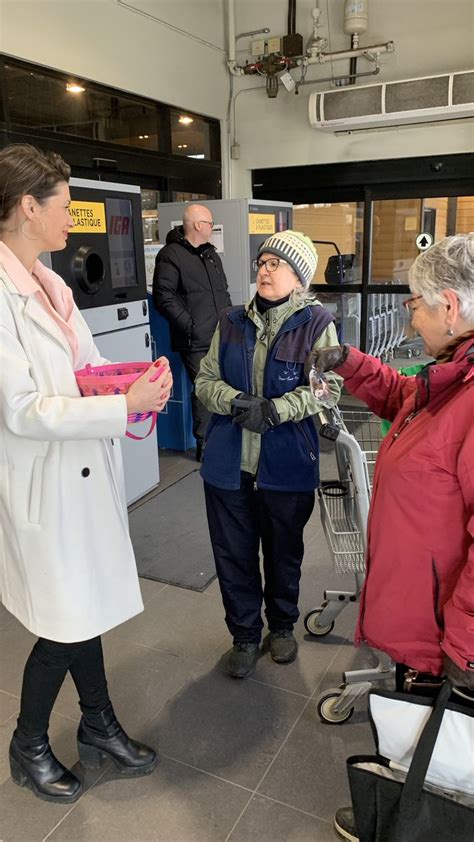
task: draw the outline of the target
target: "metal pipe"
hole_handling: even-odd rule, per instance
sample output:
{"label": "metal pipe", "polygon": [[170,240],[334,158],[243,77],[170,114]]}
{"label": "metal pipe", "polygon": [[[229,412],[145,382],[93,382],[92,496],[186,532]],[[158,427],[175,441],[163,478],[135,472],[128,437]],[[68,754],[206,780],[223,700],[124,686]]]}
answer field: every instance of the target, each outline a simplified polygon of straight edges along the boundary
{"label": "metal pipe", "polygon": [[245,37],[251,37],[255,35],[262,34],[266,34],[270,33],[270,28],[266,27],[263,28],[246,32],[240,33],[235,37],[235,41],[237,41],[242,38]]}
{"label": "metal pipe", "polygon": [[288,35],[294,34],[296,31],[296,0],[288,0],[288,19],[287,23]]}
{"label": "metal pipe", "polygon": [[[349,72],[350,70],[349,79],[349,85],[354,85],[356,80],[355,79],[355,75],[357,72],[357,58],[353,56],[350,60]],[[351,37],[351,50],[355,50],[358,46],[359,42],[358,33],[353,33]]]}
{"label": "metal pipe", "polygon": [[228,0],[228,21],[227,19],[228,27],[228,62],[235,62],[236,57],[235,52],[236,47],[235,28],[235,0]]}
{"label": "metal pipe", "polygon": [[354,50],[346,50],[327,53],[321,52],[318,56],[314,57],[300,59],[297,64],[305,64],[324,63],[328,61],[354,58],[359,57],[371,58],[371,55],[377,56],[383,53],[390,53],[394,51],[394,41],[389,41],[382,44],[373,45],[365,47],[361,47]]}
{"label": "metal pipe", "polygon": [[228,0],[227,11],[228,53],[227,67],[230,73],[234,76],[242,76],[244,72],[243,68],[239,67],[236,60],[236,46],[235,23],[235,0]]}
{"label": "metal pipe", "polygon": [[[232,108],[234,133],[234,142],[237,142],[236,121],[236,101],[241,94],[253,91],[265,89],[265,85],[260,85],[258,86],[253,86],[248,88],[244,88],[237,92],[233,98],[233,104]],[[332,82],[347,79],[347,74],[339,76],[330,76],[319,79],[309,80],[304,81],[296,84],[299,87],[310,84],[314,85],[327,82]],[[376,75],[380,73],[380,67],[378,66],[373,69],[375,70],[357,73],[357,78]]]}
{"label": "metal pipe", "polygon": [[[301,82],[299,86],[311,84],[319,84],[323,82],[334,82],[345,79],[349,78],[347,74],[337,76],[333,76],[325,77],[320,79],[308,80]],[[355,74],[355,78],[358,78],[376,75],[380,74],[380,66],[376,65],[378,66],[371,71],[366,71]]]}

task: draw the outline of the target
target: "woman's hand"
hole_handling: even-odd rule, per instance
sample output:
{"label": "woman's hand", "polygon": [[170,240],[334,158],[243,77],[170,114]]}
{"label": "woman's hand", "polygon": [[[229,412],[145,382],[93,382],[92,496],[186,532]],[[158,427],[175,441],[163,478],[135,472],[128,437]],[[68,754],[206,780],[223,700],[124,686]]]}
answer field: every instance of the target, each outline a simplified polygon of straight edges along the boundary
{"label": "woman's hand", "polygon": [[317,372],[321,374],[327,371],[332,371],[336,369],[344,363],[350,350],[348,345],[344,345],[323,348],[310,352],[305,361],[304,369],[306,377],[309,377],[309,373],[312,368]]}
{"label": "woman's hand", "polygon": [[[127,409],[127,414],[151,412],[160,412],[164,407],[169,398],[173,382],[171,371],[169,367],[169,362],[166,357],[160,357],[144,374],[133,383],[126,395]],[[156,380],[152,380],[152,376],[156,376],[156,364],[158,363],[165,369]]]}

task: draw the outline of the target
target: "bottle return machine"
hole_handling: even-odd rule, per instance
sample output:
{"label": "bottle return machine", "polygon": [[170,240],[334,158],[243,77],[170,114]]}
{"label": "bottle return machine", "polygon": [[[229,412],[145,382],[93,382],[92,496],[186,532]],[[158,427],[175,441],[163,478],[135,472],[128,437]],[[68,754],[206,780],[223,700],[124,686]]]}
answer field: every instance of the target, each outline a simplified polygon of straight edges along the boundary
{"label": "bottle return machine", "polygon": [[167,233],[173,228],[182,224],[182,218],[185,207],[192,203],[201,204],[209,209],[215,222],[211,239],[222,261],[228,283],[229,291],[233,304],[241,304],[250,300],[256,292],[256,277],[251,265],[257,254],[261,243],[269,236],[292,227],[293,208],[291,203],[266,200],[239,199],[207,200],[191,202],[159,203],[158,208],[158,220],[160,243],[165,243]]}
{"label": "bottle return machine", "polygon": [[[141,214],[140,187],[73,178],[70,181],[71,205],[70,209],[75,222],[65,249],[48,255],[50,265],[72,289],[76,303],[81,310],[102,356],[113,362],[152,361],[152,346],[149,320]],[[159,483],[158,447],[156,434],[140,441],[135,441],[125,437],[121,440],[124,465],[127,505],[137,500]],[[136,435],[146,435],[150,421],[133,425]]]}

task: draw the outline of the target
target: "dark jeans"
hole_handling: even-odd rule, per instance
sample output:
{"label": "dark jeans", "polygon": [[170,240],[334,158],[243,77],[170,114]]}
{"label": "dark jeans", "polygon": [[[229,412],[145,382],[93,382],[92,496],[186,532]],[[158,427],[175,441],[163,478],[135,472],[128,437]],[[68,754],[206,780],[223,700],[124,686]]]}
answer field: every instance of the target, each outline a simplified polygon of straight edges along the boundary
{"label": "dark jeans", "polygon": [[195,394],[194,384],[199,370],[200,363],[207,351],[181,351],[180,354],[183,364],[193,385],[191,397],[191,404],[193,420],[193,434],[197,442],[202,444],[204,439],[211,414],[197,398]]}
{"label": "dark jeans", "polygon": [[41,638],[37,641],[25,665],[21,698],[21,706],[18,720],[17,737],[24,740],[43,737],[47,734],[51,712],[60,689],[69,669],[79,695],[79,702],[82,712],[99,713],[110,703],[105,674],[101,638],[97,637],[87,641],[74,643],[60,643]]}
{"label": "dark jeans", "polygon": [[[226,622],[234,641],[259,643],[263,626],[261,611],[263,600],[269,629],[273,631],[284,629],[292,630],[299,617],[298,605],[300,573],[304,550],[303,531],[314,507],[314,492],[280,492],[254,488],[254,479],[249,473],[241,473],[241,489],[229,492],[204,482],[208,522],[218,577],[226,614]],[[259,559],[260,543],[262,547],[264,579],[263,588]]]}

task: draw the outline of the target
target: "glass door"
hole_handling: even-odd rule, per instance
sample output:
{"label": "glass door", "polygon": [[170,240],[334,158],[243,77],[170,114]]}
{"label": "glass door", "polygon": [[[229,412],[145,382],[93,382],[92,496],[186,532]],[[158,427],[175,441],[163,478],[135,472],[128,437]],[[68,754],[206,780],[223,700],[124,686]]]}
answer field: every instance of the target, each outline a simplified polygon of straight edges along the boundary
{"label": "glass door", "polygon": [[446,190],[444,195],[430,196],[430,186],[424,191],[418,183],[415,195],[395,195],[392,187],[377,192],[365,191],[365,201],[330,202],[294,205],[294,228],[303,231],[314,241],[319,254],[318,267],[311,288],[317,297],[334,315],[340,341],[359,347],[371,354],[398,367],[409,365],[409,360],[426,361],[420,339],[413,336],[402,302],[409,294],[408,278],[411,265],[422,250],[447,236],[474,230],[474,195],[462,195],[455,189]]}
{"label": "glass door", "polygon": [[302,231],[312,239],[318,252],[318,266],[310,288],[315,294],[318,300],[334,315],[339,340],[360,348],[361,304],[361,291],[363,264],[364,203],[360,201],[343,201],[293,205],[293,228]]}
{"label": "glass door", "polygon": [[413,358],[420,362],[427,361],[421,339],[413,335],[402,301],[409,293],[408,281],[410,268],[419,253],[440,240],[455,233],[469,233],[474,221],[474,196],[446,196],[373,199],[371,205],[372,227],[370,258],[368,262],[369,275],[364,309],[365,323],[365,346],[367,352],[401,367]]}

